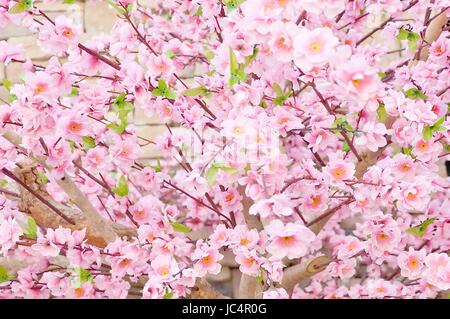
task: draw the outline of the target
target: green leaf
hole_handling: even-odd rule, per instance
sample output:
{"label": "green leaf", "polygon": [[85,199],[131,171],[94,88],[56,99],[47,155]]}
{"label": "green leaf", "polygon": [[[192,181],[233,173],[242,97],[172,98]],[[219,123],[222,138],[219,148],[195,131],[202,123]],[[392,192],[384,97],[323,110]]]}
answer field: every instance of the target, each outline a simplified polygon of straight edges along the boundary
{"label": "green leaf", "polygon": [[155,97],[156,96],[166,97],[167,99],[174,100],[178,97],[177,96],[174,90],[169,87],[165,81],[161,78],[160,78],[158,82],[158,87],[153,90],[152,93]]}
{"label": "green leaf", "polygon": [[418,89],[416,88],[411,88],[404,92],[405,96],[409,98],[414,100],[419,99],[419,98],[424,100],[428,99],[428,96],[426,95]]}
{"label": "green leaf", "polygon": [[33,0],[20,0],[20,1],[10,8],[8,12],[12,14],[22,13],[23,12],[29,9],[33,8]]}
{"label": "green leaf", "polygon": [[89,281],[90,282],[93,284],[95,283],[92,275],[88,270],[81,268],[77,268],[77,273],[80,279],[80,283],[82,284]]}
{"label": "green leaf", "polygon": [[409,156],[412,156],[412,150],[413,148],[411,147],[409,148],[402,148],[402,153]]}
{"label": "green leaf", "polygon": [[221,168],[221,170],[229,174],[235,174],[239,171],[235,168],[231,167],[225,167]]}
{"label": "green leaf", "polygon": [[212,61],[210,60],[214,59],[215,56],[214,52],[207,48],[204,49],[204,54],[208,61]]}
{"label": "green leaf", "polygon": [[9,92],[13,84],[12,82],[6,79],[5,78],[2,82],[3,85],[8,92]]}
{"label": "green leaf", "polygon": [[429,225],[430,225],[434,222],[436,218],[427,218],[426,220],[419,225],[414,227],[412,227],[406,230],[407,233],[420,237],[423,237]]}
{"label": "green leaf", "polygon": [[335,128],[340,129],[338,130],[330,130],[335,134],[340,133],[340,130],[345,129],[345,130],[349,131],[353,131],[354,130],[353,128],[348,122],[345,116],[339,116],[338,118],[337,116],[333,124],[333,128]]}
{"label": "green leaf", "polygon": [[272,87],[273,89],[277,95],[277,96],[281,96],[283,95],[283,91],[279,84],[277,83],[273,83]]}
{"label": "green leaf", "polygon": [[406,30],[402,28],[401,28],[398,33],[397,38],[399,40],[407,40],[408,42],[408,46],[411,52],[415,52],[417,48],[417,43],[419,39],[420,41],[420,35],[411,31]]}
{"label": "green leaf", "polygon": [[32,216],[28,216],[27,221],[27,225],[22,230],[25,235],[29,238],[36,239],[37,237],[37,226],[36,222]]}
{"label": "green leaf", "polygon": [[169,50],[165,52],[166,57],[170,58],[168,59],[172,59],[176,56],[175,54],[172,50]]}
{"label": "green leaf", "polygon": [[41,171],[37,172],[39,177],[42,184],[45,184],[49,182],[48,178],[47,177],[44,172],[39,172]]}
{"label": "green leaf", "polygon": [[87,151],[88,150],[94,148],[96,145],[95,141],[92,137],[88,136],[84,136],[82,137],[83,145],[83,149]]}
{"label": "green leaf", "polygon": [[205,177],[209,186],[212,186],[215,182],[217,178],[219,170],[219,168],[212,166],[206,171],[206,175]]}
{"label": "green leaf", "polygon": [[10,94],[8,97],[8,102],[12,103],[13,102],[17,100],[18,99],[16,95],[14,94]]}
{"label": "green leaf", "polygon": [[232,87],[245,79],[246,75],[243,69],[244,66],[239,64],[237,61],[237,57],[230,46],[230,73],[229,86]]}
{"label": "green leaf", "polygon": [[377,117],[380,122],[384,123],[387,119],[388,115],[386,111],[385,106],[383,103],[381,103],[378,108],[377,111]]}
{"label": "green leaf", "polygon": [[74,87],[72,87],[72,89],[69,95],[70,96],[78,96],[79,92],[78,88]]}
{"label": "green leaf", "polygon": [[170,221],[172,222],[170,222],[174,231],[179,232],[187,233],[191,231],[191,228],[183,224],[176,222]]}
{"label": "green leaf", "polygon": [[350,147],[348,143],[346,142],[348,141],[344,141],[342,147],[342,151],[344,152],[348,152],[350,151]]}
{"label": "green leaf", "polygon": [[118,134],[122,134],[125,131],[126,127],[126,122],[124,123],[122,122],[121,124],[113,123],[107,125],[107,128],[111,129],[118,133]]}
{"label": "green leaf", "polygon": [[408,36],[409,33],[410,32],[402,28],[400,29],[399,30],[399,34],[398,32],[397,39],[400,40],[406,40]]}
{"label": "green leaf", "polygon": [[161,172],[161,164],[159,159],[157,159],[157,165],[155,166],[149,166],[156,172]]}
{"label": "green leaf", "polygon": [[432,138],[434,132],[442,131],[446,131],[446,128],[443,126],[442,125],[444,122],[446,117],[444,116],[441,118],[431,126],[426,126],[423,131],[423,134],[424,140],[428,140]]}
{"label": "green leaf", "polygon": [[208,95],[209,91],[208,90],[205,86],[201,86],[199,87],[187,89],[181,93],[183,94],[181,95],[188,96],[204,96]]}
{"label": "green leaf", "polygon": [[239,5],[246,1],[247,0],[224,0],[223,2],[225,5],[227,9],[227,12],[231,12],[237,9]]}
{"label": "green leaf", "polygon": [[386,77],[386,73],[384,72],[378,72],[378,76],[382,79],[382,78]]}
{"label": "green leaf", "polygon": [[167,93],[165,97],[170,100],[174,100],[178,97],[177,96],[176,92],[169,88]]}
{"label": "green leaf", "polygon": [[121,176],[115,188],[112,189],[112,191],[116,194],[121,197],[124,197],[128,195],[129,191],[129,189],[127,181],[125,176]]}
{"label": "green leaf", "polygon": [[75,2],[75,0],[64,0],[63,3],[64,4],[74,4]]}
{"label": "green leaf", "polygon": [[246,57],[245,60],[245,66],[248,66],[252,61],[256,59],[256,55],[257,56],[259,52],[259,48],[255,46],[253,49],[253,50],[252,54]]}
{"label": "green leaf", "polygon": [[163,299],[172,299],[173,295],[174,295],[174,291],[168,291],[164,294]]}
{"label": "green leaf", "polygon": [[202,16],[203,14],[202,6],[200,5],[199,5],[194,15],[195,16]]}
{"label": "green leaf", "polygon": [[8,181],[5,179],[0,179],[0,187],[6,187],[8,185]]}
{"label": "green leaf", "polygon": [[15,278],[7,273],[7,269],[1,265],[0,266],[0,283],[1,283],[5,282],[10,281]]}
{"label": "green leaf", "polygon": [[423,136],[424,140],[428,140],[432,138],[433,134],[433,132],[431,128],[431,127],[428,126],[424,128],[423,132]]}
{"label": "green leaf", "polygon": [[121,14],[125,14],[125,10],[124,9],[117,6],[116,3],[112,0],[106,0],[107,2]]}

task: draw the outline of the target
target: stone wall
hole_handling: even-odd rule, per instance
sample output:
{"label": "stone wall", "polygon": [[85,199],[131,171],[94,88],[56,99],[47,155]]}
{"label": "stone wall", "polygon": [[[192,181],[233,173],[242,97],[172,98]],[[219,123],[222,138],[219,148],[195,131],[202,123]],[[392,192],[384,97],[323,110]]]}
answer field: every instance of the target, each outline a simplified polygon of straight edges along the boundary
{"label": "stone wall", "polygon": [[[63,0],[50,4],[45,4],[40,1],[36,1],[35,5],[49,16],[53,18],[60,15],[66,15],[82,26],[83,33],[80,38],[80,42],[84,43],[89,40],[92,36],[97,35],[103,32],[108,33],[117,19],[116,11],[103,0],[91,1],[84,1],[76,0],[74,4],[63,4]],[[51,57],[48,53],[42,52],[37,44],[36,36],[26,28],[11,23],[5,27],[0,29],[0,41],[5,40],[12,43],[19,43],[23,45],[26,51],[26,55],[36,63],[42,65],[46,65],[46,61]],[[142,110],[136,110],[131,120],[137,127],[138,135],[146,138],[152,141],[157,136],[167,131],[167,128],[159,122],[157,118],[149,118],[144,115]],[[4,99],[8,98],[8,92],[1,83],[5,79],[13,83],[18,83],[21,79],[21,65],[17,63],[11,63],[5,68],[0,64],[0,97]],[[142,159],[152,159],[159,158],[161,154],[156,149],[152,143],[142,148]]]}

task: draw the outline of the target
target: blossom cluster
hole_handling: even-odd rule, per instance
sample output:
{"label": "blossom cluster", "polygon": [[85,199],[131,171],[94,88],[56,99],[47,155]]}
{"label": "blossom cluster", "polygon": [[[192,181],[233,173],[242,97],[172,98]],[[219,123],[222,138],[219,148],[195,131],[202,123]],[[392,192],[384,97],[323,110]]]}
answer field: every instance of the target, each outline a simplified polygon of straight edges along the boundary
{"label": "blossom cluster", "polygon": [[[20,64],[23,76],[20,84],[4,83],[10,98],[0,101],[0,298],[187,298],[200,280],[219,273],[226,256],[230,256],[244,276],[259,283],[264,298],[437,298],[450,288],[450,179],[439,174],[439,164],[450,159],[449,109],[450,103],[450,32],[443,22],[436,37],[430,37],[431,25],[450,16],[450,0],[385,0],[180,0],[152,1],[112,0],[118,19],[109,34],[98,34],[82,44],[81,27],[66,16],[49,17],[31,0],[0,0],[0,29],[10,23],[26,27],[36,34],[40,48],[53,56],[45,66],[30,61],[23,46],[0,40],[0,64]],[[90,229],[65,222],[57,226],[44,223],[24,195],[31,196],[57,218],[68,209],[92,222],[92,211],[114,230],[125,228],[133,235],[117,236],[98,245]],[[287,269],[322,256],[330,261],[308,283],[289,289],[282,282]],[[167,130],[153,141],[140,134],[130,118],[135,109],[166,124]],[[26,189],[21,183],[20,168],[34,165],[46,198],[34,188]],[[164,157],[157,161],[141,159],[142,149],[150,144]],[[13,262],[20,262],[20,269],[11,270]]]}

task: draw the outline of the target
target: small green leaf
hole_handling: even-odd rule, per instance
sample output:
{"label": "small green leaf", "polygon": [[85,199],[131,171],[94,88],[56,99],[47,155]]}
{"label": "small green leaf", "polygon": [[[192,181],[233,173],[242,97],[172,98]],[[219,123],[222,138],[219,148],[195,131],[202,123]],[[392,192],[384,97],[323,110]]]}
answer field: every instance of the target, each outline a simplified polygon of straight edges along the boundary
{"label": "small green leaf", "polygon": [[39,172],[41,171],[37,172],[39,177],[42,184],[47,184],[49,181],[47,177],[44,172]]}
{"label": "small green leaf", "polygon": [[279,84],[277,83],[273,83],[272,87],[273,89],[277,95],[277,96],[281,96],[283,95],[283,91]]}
{"label": "small green leaf", "polygon": [[225,5],[227,9],[227,12],[231,12],[237,9],[239,5],[246,1],[247,0],[224,0],[223,2]]}
{"label": "small green leaf", "polygon": [[125,176],[121,176],[115,188],[112,189],[112,191],[116,194],[121,197],[124,197],[128,195],[129,191],[129,189],[127,181]]}
{"label": "small green leaf", "polygon": [[187,89],[181,93],[183,94],[181,95],[188,96],[204,96],[208,95],[209,92],[207,88],[203,86],[201,86],[199,87]]}
{"label": "small green leaf", "polygon": [[119,134],[121,134],[125,131],[126,127],[126,123],[124,123],[122,122],[121,124],[113,123],[107,125],[107,129],[108,128],[112,130],[113,130]]}
{"label": "small green leaf", "polygon": [[409,98],[414,100],[419,99],[419,98],[424,100],[428,99],[428,96],[426,95],[418,89],[416,88],[411,88],[404,92],[405,96]]}
{"label": "small green leaf", "polygon": [[79,92],[78,88],[74,87],[72,87],[71,91],[69,95],[69,96],[74,97],[74,96],[78,96]]}
{"label": "small green leaf", "polygon": [[116,3],[112,0],[106,0],[107,2],[121,14],[125,14],[125,10],[124,9],[117,6]]}
{"label": "small green leaf", "polygon": [[430,225],[434,222],[436,218],[427,218],[426,220],[419,225],[414,227],[412,227],[406,230],[407,233],[420,237],[423,237],[429,225]]}
{"label": "small green leaf", "polygon": [[191,231],[191,228],[183,224],[176,222],[172,222],[174,221],[170,222],[174,231],[179,232],[187,233]]}
{"label": "small green leaf", "polygon": [[165,52],[166,57],[170,58],[168,59],[172,59],[177,56],[175,54],[172,50],[169,50]]}
{"label": "small green leaf", "polygon": [[10,91],[13,84],[12,82],[7,79],[4,79],[2,82],[3,85],[8,92]]}
{"label": "small green leaf", "polygon": [[382,102],[382,104],[380,104],[377,110],[377,117],[379,121],[383,123],[386,122],[388,115],[385,108],[385,106]]}
{"label": "small green leaf", "polygon": [[235,174],[239,171],[235,168],[231,167],[225,167],[221,168],[221,170],[229,174]]}
{"label": "small green leaf", "polygon": [[84,136],[82,137],[83,145],[83,149],[87,151],[88,150],[94,148],[96,145],[95,141],[92,137],[88,136]]}
{"label": "small green leaf", "polygon": [[342,151],[344,152],[348,152],[350,151],[350,147],[348,143],[346,142],[348,141],[344,141],[342,147]]}
{"label": "small green leaf", "polygon": [[22,230],[25,235],[29,238],[36,239],[37,237],[37,226],[36,222],[32,216],[28,216],[27,221],[27,225]]}
{"label": "small green leaf", "polygon": [[199,5],[194,15],[195,16],[202,16],[203,14],[202,6],[200,5]]}
{"label": "small green leaf", "polygon": [[80,283],[82,284],[89,281],[90,282],[93,284],[95,283],[92,274],[87,270],[82,268],[78,268],[77,271],[77,273],[80,279]]}
{"label": "small green leaf", "polygon": [[20,1],[16,3],[13,7],[10,8],[8,12],[12,14],[22,13],[23,12],[29,9],[33,8],[33,0],[20,0]]}
{"label": "small green leaf", "polygon": [[1,265],[0,266],[0,283],[6,282],[8,281],[10,281],[15,278],[14,277],[8,274],[7,269]]}
{"label": "small green leaf", "polygon": [[168,291],[164,294],[163,299],[172,299],[173,295],[174,295],[174,291]]}
{"label": "small green leaf", "polygon": [[409,156],[412,156],[412,150],[413,148],[411,147],[409,148],[402,148],[402,153]]}
{"label": "small green leaf", "polygon": [[175,100],[177,97],[176,92],[169,88],[167,94],[166,92],[166,96],[165,97],[170,100]]}
{"label": "small green leaf", "polygon": [[428,126],[424,128],[423,132],[423,136],[424,140],[428,140],[432,138],[433,134],[433,132],[431,128],[431,127]]}
{"label": "small green leaf", "polygon": [[378,76],[382,79],[382,78],[386,77],[386,73],[384,72],[378,72]]}
{"label": "small green leaf", "polygon": [[204,49],[204,54],[208,61],[212,61],[210,60],[214,59],[215,55],[215,53],[209,49],[207,48]]}
{"label": "small green leaf", "polygon": [[406,40],[408,41],[408,45],[411,52],[415,52],[417,47],[417,43],[420,38],[421,38],[420,35],[411,31],[401,28],[398,33],[397,38],[399,40]]}
{"label": "small green leaf", "polygon": [[161,78],[160,78],[158,82],[158,87],[153,90],[152,93],[155,97],[156,96],[166,97],[167,99],[174,100],[178,97],[177,96],[174,90],[169,87],[165,81]]}
{"label": "small green leaf", "polygon": [[212,166],[206,171],[206,175],[205,177],[209,186],[212,186],[215,182],[217,178],[219,170],[219,168]]}
{"label": "small green leaf", "polygon": [[5,179],[0,179],[0,187],[6,187],[8,185],[8,181]]}
{"label": "small green leaf", "polygon": [[75,0],[64,0],[63,3],[64,4],[74,4],[75,2]]}

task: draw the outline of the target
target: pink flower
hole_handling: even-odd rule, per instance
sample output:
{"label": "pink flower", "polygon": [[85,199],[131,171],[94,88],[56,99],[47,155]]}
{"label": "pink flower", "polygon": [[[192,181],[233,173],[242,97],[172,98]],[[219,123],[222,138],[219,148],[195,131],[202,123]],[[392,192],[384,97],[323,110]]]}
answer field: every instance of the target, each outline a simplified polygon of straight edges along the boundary
{"label": "pink flower", "polygon": [[258,201],[250,207],[249,213],[253,215],[259,214],[262,218],[266,218],[270,216],[288,216],[292,215],[293,211],[292,207],[292,203],[288,197],[284,194],[275,194],[269,199],[262,200]]}
{"label": "pink flower", "polygon": [[289,299],[289,296],[285,289],[281,288],[272,288],[268,290],[263,292],[263,299]]}
{"label": "pink flower", "polygon": [[0,63],[7,65],[14,59],[19,60],[21,59],[24,52],[22,51],[24,51],[21,45],[17,45],[9,43],[6,41],[0,41]]}
{"label": "pink flower", "polygon": [[425,265],[426,267],[423,273],[424,278],[431,284],[437,287],[442,290],[446,290],[450,289],[450,259],[446,253],[429,253],[425,258]]}
{"label": "pink flower", "polygon": [[396,288],[393,283],[390,282],[382,279],[372,279],[367,282],[367,290],[370,297],[380,298],[389,297],[395,297],[397,294]]}
{"label": "pink flower", "polygon": [[21,235],[23,234],[20,228],[15,219],[11,218],[4,219],[0,218],[0,252],[4,255],[6,255],[8,251],[16,246],[16,242],[19,241]]}
{"label": "pink flower", "polygon": [[379,77],[374,68],[368,67],[367,63],[363,58],[354,56],[348,62],[338,65],[336,71],[332,74],[338,84],[344,89],[346,93],[356,98],[364,100],[368,100],[375,97],[379,84]]}
{"label": "pink flower", "polygon": [[401,270],[401,275],[409,279],[413,280],[419,278],[423,269],[424,265],[424,260],[427,253],[423,250],[417,251],[410,247],[408,252],[401,252],[397,258],[398,265]]}
{"label": "pink flower", "polygon": [[332,30],[328,28],[317,28],[312,30],[308,30],[304,28],[301,28],[294,40],[294,61],[297,66],[304,71],[309,71],[315,66],[324,64],[324,63],[328,62],[334,52],[334,48],[338,45],[339,41],[333,34]]}
{"label": "pink flower", "polygon": [[350,257],[354,256],[360,252],[363,248],[361,241],[357,238],[353,236],[346,236],[343,242],[337,246],[336,251],[337,249],[337,257],[340,259],[346,259]]}
{"label": "pink flower", "polygon": [[343,185],[343,181],[348,180],[352,178],[355,172],[355,166],[353,163],[343,160],[335,160],[323,169],[325,173],[329,178],[333,185]]}
{"label": "pink flower", "polygon": [[293,46],[293,39],[295,35],[298,28],[295,24],[291,22],[285,23],[278,21],[271,25],[270,29],[271,37],[268,44],[273,52],[274,57],[281,62],[284,63],[290,62],[293,58],[294,49]]}
{"label": "pink flower", "polygon": [[308,247],[314,240],[316,236],[313,232],[306,227],[302,225],[292,223],[288,223],[285,225],[279,220],[273,220],[265,229],[269,237],[270,243],[267,247],[267,251],[277,258],[281,258],[286,257],[290,259],[302,257],[308,252]]}
{"label": "pink flower", "polygon": [[223,259],[223,255],[218,252],[218,250],[198,241],[197,243],[197,247],[191,257],[196,261],[194,265],[194,268],[198,276],[203,277],[208,273],[213,274],[218,274],[221,269],[221,264],[217,262]]}
{"label": "pink flower", "polygon": [[166,255],[157,255],[151,262],[151,266],[156,275],[160,280],[165,281],[169,279],[175,274],[179,271],[178,265],[176,261],[170,256]]}
{"label": "pink flower", "polygon": [[261,259],[257,254],[257,253],[253,251],[248,251],[250,252],[241,252],[236,255],[236,261],[239,265],[239,268],[242,273],[252,276],[258,276],[260,272]]}
{"label": "pink flower", "polygon": [[305,195],[303,196],[302,201],[302,211],[313,213],[324,211],[326,210],[328,206],[327,203],[328,197],[326,193],[323,189],[312,189],[308,191],[307,191]]}
{"label": "pink flower", "polygon": [[96,147],[88,150],[85,158],[84,159],[86,164],[86,169],[90,170],[99,171],[105,168],[107,165],[109,161],[107,159],[107,151],[102,147]]}
{"label": "pink flower", "polygon": [[114,144],[110,146],[110,153],[112,157],[112,160],[115,164],[123,166],[128,167],[132,166],[134,162],[138,157],[139,153],[142,150],[137,142],[134,138],[130,138],[125,140],[119,140]]}
{"label": "pink flower", "polygon": [[362,133],[355,139],[355,145],[363,145],[367,147],[370,151],[374,152],[378,150],[378,148],[385,146],[387,142],[384,136],[387,132],[385,125],[381,123],[369,122],[363,125],[361,129]]}
{"label": "pink flower", "polygon": [[46,21],[42,26],[39,34],[39,38],[40,46],[43,50],[60,55],[65,52],[70,48],[74,46],[78,43],[78,35],[80,32],[79,26],[75,26],[67,17],[63,15],[58,15],[54,20],[54,25]]}

